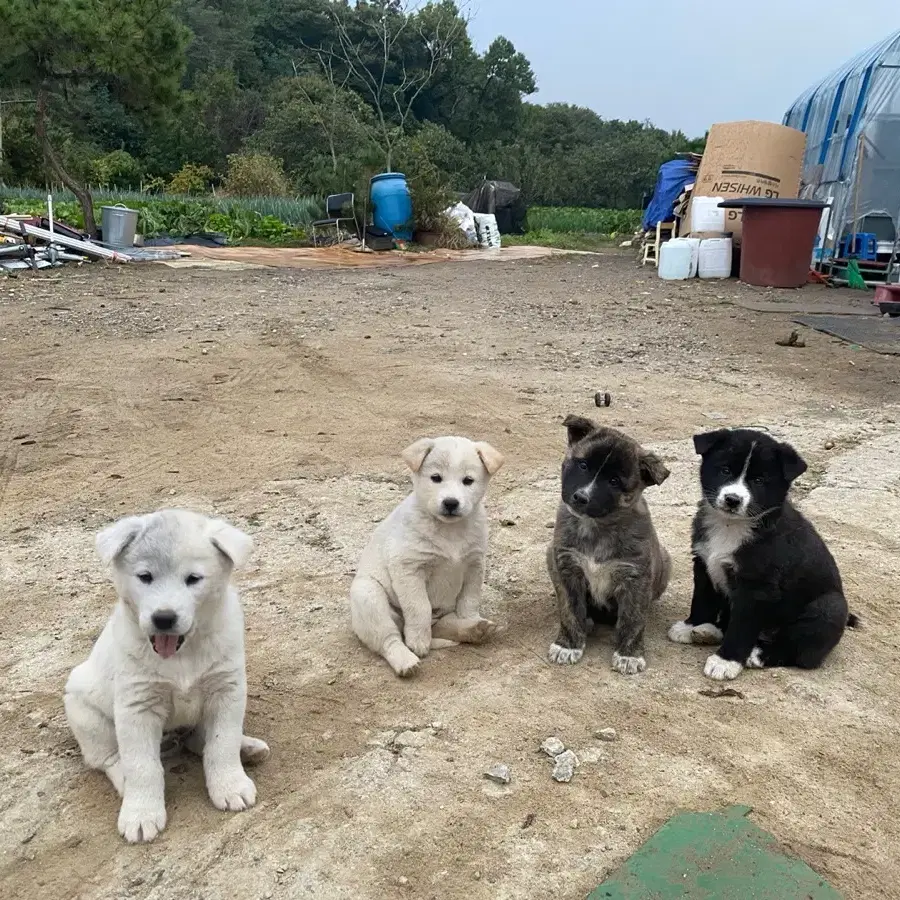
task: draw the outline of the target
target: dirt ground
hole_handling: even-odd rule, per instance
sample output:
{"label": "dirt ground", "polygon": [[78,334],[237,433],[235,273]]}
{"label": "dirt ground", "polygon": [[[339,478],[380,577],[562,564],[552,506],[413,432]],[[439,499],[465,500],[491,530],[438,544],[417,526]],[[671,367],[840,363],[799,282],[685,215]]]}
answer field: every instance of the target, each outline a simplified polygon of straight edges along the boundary
{"label": "dirt ground", "polygon": [[[72,270],[0,282],[0,895],[11,898],[356,898],[582,898],[676,811],[748,803],[753,819],[852,898],[900,897],[897,677],[900,673],[895,573],[900,549],[899,363],[809,332],[804,350],[774,345],[789,328],[789,309],[859,302],[823,289],[766,293],[730,283],[667,284],[613,250],[608,255],[342,271],[172,269],[160,264]],[[246,730],[271,744],[272,758],[254,773],[261,799],[251,812],[225,815],[208,803],[198,761],[178,753],[166,759],[168,828],[151,846],[127,847],[116,832],[117,797],[102,775],[84,769],[62,713],[61,692],[69,668],[85,658],[113,603],[112,589],[92,548],[93,532],[116,517],[170,504],[224,515],[255,536],[255,559],[240,580],[247,615],[249,702]],[[687,612],[690,595],[689,526],[697,492],[692,433],[726,424],[758,424],[795,443],[811,464],[796,493],[840,561],[851,606],[863,619],[821,671],[746,672],[736,684],[744,700],[703,697],[705,650],[668,643],[666,627]],[[491,441],[508,456],[488,495],[492,532],[484,608],[507,629],[490,645],[436,652],[413,681],[399,681],[349,634],[346,596],[355,561],[371,530],[408,490],[399,451],[416,436],[456,432]],[[674,581],[649,623],[648,672],[628,679],[610,671],[611,635],[599,634],[579,666],[559,669],[545,661],[556,619],[545,563],[567,412],[585,413],[624,428],[665,457],[673,476],[646,497],[675,562]],[[558,735],[583,760],[571,784],[556,784],[538,746],[549,735]],[[511,785],[493,785],[481,773],[496,762],[512,767]],[[596,411],[593,393],[610,390],[613,406]],[[602,744],[592,733],[614,727],[619,740]]]}

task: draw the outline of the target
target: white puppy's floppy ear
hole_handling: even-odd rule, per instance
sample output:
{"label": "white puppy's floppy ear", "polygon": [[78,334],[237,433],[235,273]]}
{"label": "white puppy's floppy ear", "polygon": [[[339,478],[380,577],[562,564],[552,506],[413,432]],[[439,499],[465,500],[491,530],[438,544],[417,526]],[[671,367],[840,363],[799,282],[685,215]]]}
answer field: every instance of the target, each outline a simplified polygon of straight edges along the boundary
{"label": "white puppy's floppy ear", "polygon": [[476,442],[475,447],[476,451],[489,475],[493,475],[500,469],[504,462],[504,456],[496,449],[486,442]]}
{"label": "white puppy's floppy ear", "polygon": [[128,516],[117,521],[99,532],[95,539],[95,546],[98,554],[103,562],[108,565],[114,561],[134,540],[144,528],[146,516]]}
{"label": "white puppy's floppy ear", "polygon": [[235,569],[242,567],[248,559],[252,550],[253,542],[251,537],[223,520],[219,519],[212,519],[209,523],[209,536],[213,545],[230,560]]}
{"label": "white puppy's floppy ear", "polygon": [[435,442],[432,438],[423,438],[418,440],[404,450],[401,454],[402,459],[412,472],[417,473],[419,472],[428,454],[434,448]]}

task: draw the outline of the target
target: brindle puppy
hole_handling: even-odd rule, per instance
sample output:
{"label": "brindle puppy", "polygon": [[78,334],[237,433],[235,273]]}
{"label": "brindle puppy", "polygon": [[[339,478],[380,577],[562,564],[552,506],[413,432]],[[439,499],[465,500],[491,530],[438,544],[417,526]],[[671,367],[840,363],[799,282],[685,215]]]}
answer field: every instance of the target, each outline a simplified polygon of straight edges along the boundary
{"label": "brindle puppy", "polygon": [[611,667],[625,675],[645,671],[643,636],[651,604],[661,596],[669,581],[671,566],[669,555],[658,540],[643,493],[645,487],[663,484],[670,472],[657,456],[641,448],[632,438],[611,428],[601,427],[586,418],[570,415],[563,422],[568,431],[568,448],[562,467],[562,500],[558,509],[553,541],[547,554],[548,568],[557,596],[561,624],[559,635],[548,651],[550,660],[560,664],[578,663],[583,654],[587,636],[596,622],[615,626],[615,648]]}

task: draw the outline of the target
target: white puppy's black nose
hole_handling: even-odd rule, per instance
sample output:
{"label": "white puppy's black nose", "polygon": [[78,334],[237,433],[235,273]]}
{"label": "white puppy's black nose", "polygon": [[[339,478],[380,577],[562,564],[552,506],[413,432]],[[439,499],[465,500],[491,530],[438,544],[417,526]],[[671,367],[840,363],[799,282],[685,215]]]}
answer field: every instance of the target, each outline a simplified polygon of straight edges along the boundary
{"label": "white puppy's black nose", "polygon": [[155,613],[151,617],[152,624],[155,628],[162,632],[171,630],[175,625],[177,621],[177,614],[169,610],[162,610]]}
{"label": "white puppy's black nose", "polygon": [[460,502],[457,498],[447,497],[442,502],[442,507],[447,514],[453,514],[460,508]]}
{"label": "white puppy's black nose", "polygon": [[731,511],[735,511],[741,506],[742,498],[740,495],[728,493],[724,495],[722,499],[725,508]]}

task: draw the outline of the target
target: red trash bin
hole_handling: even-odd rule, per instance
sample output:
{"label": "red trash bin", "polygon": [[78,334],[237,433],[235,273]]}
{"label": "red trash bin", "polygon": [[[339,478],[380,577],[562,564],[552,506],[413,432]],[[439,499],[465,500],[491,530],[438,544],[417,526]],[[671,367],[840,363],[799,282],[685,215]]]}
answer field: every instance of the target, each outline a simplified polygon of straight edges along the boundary
{"label": "red trash bin", "polygon": [[790,199],[741,198],[723,201],[719,206],[728,209],[741,208],[743,212],[740,280],[751,285],[767,287],[794,288],[803,286],[807,282],[822,211],[827,205],[823,201]]}

